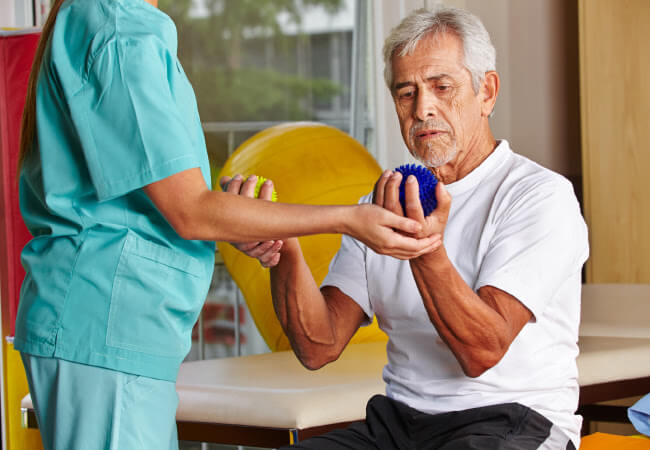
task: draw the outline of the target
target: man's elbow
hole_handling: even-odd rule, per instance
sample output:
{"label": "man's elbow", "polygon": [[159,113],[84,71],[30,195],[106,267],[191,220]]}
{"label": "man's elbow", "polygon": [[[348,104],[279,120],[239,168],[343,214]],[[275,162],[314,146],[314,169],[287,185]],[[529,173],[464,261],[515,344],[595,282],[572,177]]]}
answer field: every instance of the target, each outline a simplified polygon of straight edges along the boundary
{"label": "man's elbow", "polygon": [[323,359],[303,358],[299,358],[299,359],[303,366],[309,370],[314,371],[319,369],[329,363],[329,361],[321,360]]}
{"label": "man's elbow", "polygon": [[462,364],[461,366],[464,373],[467,377],[474,378],[480,377],[483,373],[490,369],[492,366],[480,364]]}
{"label": "man's elbow", "polygon": [[340,354],[336,354],[325,351],[309,352],[300,352],[296,351],[295,353],[297,357],[303,366],[308,369],[313,371],[317,370],[330,363],[336,360]]}
{"label": "man's elbow", "polygon": [[460,361],[461,367],[465,375],[471,378],[477,378],[493,367],[497,365],[502,358],[505,352],[501,351],[483,351],[478,354]]}

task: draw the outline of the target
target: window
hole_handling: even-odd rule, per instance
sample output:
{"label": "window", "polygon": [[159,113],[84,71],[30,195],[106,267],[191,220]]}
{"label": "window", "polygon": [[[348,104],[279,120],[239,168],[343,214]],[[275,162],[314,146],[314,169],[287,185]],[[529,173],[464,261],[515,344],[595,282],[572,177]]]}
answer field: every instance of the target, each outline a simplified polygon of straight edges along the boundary
{"label": "window", "polygon": [[[160,0],[159,7],[173,18],[177,25],[179,36],[179,58],[195,90],[215,180],[222,165],[239,144],[257,132],[279,122],[308,120],[327,123],[351,134],[365,144],[369,133],[365,93],[360,97],[353,83],[353,70],[364,65],[353,62],[353,56],[361,55],[359,61],[365,63],[365,55],[358,51],[361,41],[355,38],[355,11],[368,0]],[[361,104],[353,109],[364,125],[353,130],[352,109],[353,94]]]}

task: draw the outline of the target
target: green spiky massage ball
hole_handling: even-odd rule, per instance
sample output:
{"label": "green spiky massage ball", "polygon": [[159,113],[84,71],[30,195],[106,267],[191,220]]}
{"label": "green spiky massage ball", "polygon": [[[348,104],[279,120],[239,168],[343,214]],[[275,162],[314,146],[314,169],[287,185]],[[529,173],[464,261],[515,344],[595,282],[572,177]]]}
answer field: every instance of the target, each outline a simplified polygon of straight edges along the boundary
{"label": "green spiky massage ball", "polygon": [[[254,194],[255,198],[258,198],[259,196],[260,191],[263,184],[267,179],[267,178],[261,176],[257,176],[258,180],[256,184]],[[273,189],[273,191],[271,201],[276,202],[278,198],[277,193],[275,189]]]}

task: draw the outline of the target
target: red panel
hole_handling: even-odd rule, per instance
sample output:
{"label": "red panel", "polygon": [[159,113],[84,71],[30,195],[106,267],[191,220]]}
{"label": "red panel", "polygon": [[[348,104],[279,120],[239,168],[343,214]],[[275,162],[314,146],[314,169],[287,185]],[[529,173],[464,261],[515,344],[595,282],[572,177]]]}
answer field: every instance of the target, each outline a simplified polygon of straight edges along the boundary
{"label": "red panel", "polygon": [[20,127],[29,76],[40,33],[34,32],[6,33],[0,34],[0,192],[0,269],[2,321],[2,331],[13,336],[15,328],[15,320],[21,284],[25,274],[20,261],[20,251],[31,237],[21,218],[19,207],[16,168],[19,146]]}

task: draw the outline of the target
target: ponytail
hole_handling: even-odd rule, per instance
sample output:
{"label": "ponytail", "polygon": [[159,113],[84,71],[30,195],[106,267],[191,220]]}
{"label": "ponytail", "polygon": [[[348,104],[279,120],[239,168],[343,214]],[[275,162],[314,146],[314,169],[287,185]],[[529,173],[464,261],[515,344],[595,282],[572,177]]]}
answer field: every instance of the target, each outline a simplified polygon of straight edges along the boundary
{"label": "ponytail", "polygon": [[30,73],[24,109],[23,111],[20,136],[20,145],[17,168],[19,176],[22,165],[32,146],[35,134],[36,124],[36,91],[38,78],[45,50],[48,42],[53,30],[57,15],[64,0],[54,0],[54,1],[47,19],[43,27]]}

